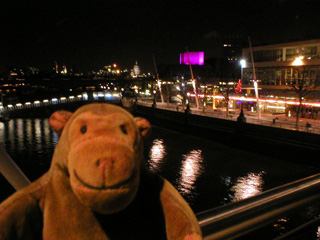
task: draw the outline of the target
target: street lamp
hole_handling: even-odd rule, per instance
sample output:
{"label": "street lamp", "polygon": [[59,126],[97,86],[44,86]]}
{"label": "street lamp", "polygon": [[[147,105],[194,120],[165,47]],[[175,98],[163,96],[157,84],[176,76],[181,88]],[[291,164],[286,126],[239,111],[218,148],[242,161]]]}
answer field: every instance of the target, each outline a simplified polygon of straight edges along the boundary
{"label": "street lamp", "polygon": [[246,68],[246,60],[242,59],[240,60],[241,70],[241,80],[243,80],[243,68]]}

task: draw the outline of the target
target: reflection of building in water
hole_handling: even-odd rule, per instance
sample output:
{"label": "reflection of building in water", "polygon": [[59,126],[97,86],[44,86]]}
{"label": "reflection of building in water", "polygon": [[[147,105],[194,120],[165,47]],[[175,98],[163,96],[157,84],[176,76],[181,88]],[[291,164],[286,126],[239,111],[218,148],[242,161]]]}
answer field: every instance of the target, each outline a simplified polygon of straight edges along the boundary
{"label": "reflection of building in water", "polygon": [[187,194],[192,194],[194,189],[194,185],[197,179],[201,174],[203,170],[203,165],[202,167],[203,162],[202,151],[200,150],[194,150],[187,154],[188,155],[183,155],[182,167],[180,173],[181,174],[178,183],[179,184],[178,188],[182,193]]}
{"label": "reflection of building in water", "polygon": [[153,144],[150,150],[150,154],[149,155],[150,157],[148,161],[150,168],[151,171],[157,172],[161,171],[161,168],[164,162],[164,158],[167,153],[166,153],[164,144],[162,139],[155,139],[153,142]]}
{"label": "reflection of building in water", "polygon": [[246,198],[251,197],[261,192],[262,192],[263,186],[264,181],[263,181],[262,177],[265,172],[261,171],[263,172],[255,173],[249,173],[247,176],[238,178],[235,183],[230,189],[234,194],[232,201],[235,202]]}

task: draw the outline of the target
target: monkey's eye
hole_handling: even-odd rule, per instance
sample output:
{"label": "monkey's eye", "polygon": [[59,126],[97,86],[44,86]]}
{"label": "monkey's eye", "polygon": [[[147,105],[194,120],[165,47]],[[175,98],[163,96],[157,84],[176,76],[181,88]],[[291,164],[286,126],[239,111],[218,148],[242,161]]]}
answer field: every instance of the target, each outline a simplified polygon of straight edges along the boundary
{"label": "monkey's eye", "polygon": [[121,131],[125,134],[127,135],[127,130],[125,125],[120,125]]}
{"label": "monkey's eye", "polygon": [[80,132],[83,134],[86,133],[87,129],[87,127],[88,126],[84,125],[80,128]]}

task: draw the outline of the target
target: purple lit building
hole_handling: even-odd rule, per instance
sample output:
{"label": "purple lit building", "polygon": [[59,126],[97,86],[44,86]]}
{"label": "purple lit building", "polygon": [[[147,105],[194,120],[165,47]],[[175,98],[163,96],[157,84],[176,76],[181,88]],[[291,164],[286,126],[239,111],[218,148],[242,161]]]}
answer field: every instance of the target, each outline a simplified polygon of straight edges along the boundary
{"label": "purple lit building", "polygon": [[187,52],[183,53],[180,53],[180,64],[190,65],[204,65],[204,52]]}

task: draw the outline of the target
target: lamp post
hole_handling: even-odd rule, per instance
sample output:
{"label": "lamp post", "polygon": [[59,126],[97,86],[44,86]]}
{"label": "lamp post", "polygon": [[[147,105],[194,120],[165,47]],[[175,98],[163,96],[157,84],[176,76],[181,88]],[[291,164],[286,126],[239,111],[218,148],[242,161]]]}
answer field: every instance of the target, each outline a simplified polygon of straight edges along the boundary
{"label": "lamp post", "polygon": [[246,68],[246,60],[242,59],[240,60],[241,72],[241,79],[243,82],[243,68]]}

